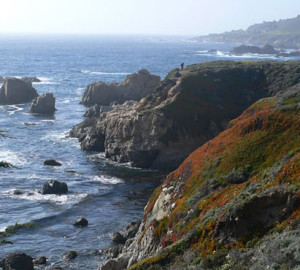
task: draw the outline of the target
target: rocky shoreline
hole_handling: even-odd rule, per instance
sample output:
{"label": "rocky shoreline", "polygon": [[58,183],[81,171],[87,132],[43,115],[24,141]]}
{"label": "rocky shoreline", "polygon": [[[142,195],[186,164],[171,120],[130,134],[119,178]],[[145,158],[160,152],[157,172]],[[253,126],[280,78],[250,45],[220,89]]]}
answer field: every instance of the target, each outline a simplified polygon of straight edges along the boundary
{"label": "rocky shoreline", "polygon": [[[111,235],[112,247],[105,251],[98,251],[109,260],[100,266],[98,270],[187,269],[248,269],[257,265],[263,269],[270,267],[270,260],[274,269],[284,266],[294,270],[300,263],[297,246],[300,239],[300,195],[299,182],[300,160],[300,62],[249,61],[243,62],[219,61],[192,65],[183,70],[173,69],[163,81],[144,70],[129,76],[120,84],[95,83],[87,87],[82,102],[91,106],[85,113],[86,120],[73,128],[70,135],[79,139],[82,149],[87,151],[104,152],[107,158],[121,163],[130,162],[132,166],[170,171],[175,169],[153,193],[144,209],[143,220],[131,222],[125,230]],[[47,108],[43,100],[49,100],[51,114],[55,112],[55,98],[50,93],[40,96],[30,83],[21,82],[17,79],[6,79],[0,91],[1,102],[19,102],[17,89],[27,97],[21,102],[32,102],[31,111],[36,107]],[[0,260],[0,269],[33,270],[35,265],[48,263],[46,257],[33,258],[23,253],[14,253]],[[44,184],[40,193],[60,195],[69,192],[67,183],[51,180]],[[63,260],[70,261],[79,256],[75,249],[62,254]],[[76,227],[86,227],[90,223],[84,216],[73,222]],[[62,166],[60,162],[51,159],[43,161],[45,166]],[[126,94],[119,98],[114,94],[125,89]],[[114,92],[113,96],[101,94]],[[62,269],[58,266],[50,269]],[[130,100],[134,95],[136,100]]]}

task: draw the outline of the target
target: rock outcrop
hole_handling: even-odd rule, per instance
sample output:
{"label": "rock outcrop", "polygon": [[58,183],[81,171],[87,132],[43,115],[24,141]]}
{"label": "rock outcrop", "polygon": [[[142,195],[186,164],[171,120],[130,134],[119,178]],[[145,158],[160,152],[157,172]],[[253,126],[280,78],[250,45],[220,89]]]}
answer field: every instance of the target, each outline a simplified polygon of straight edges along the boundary
{"label": "rock outcrop", "polygon": [[79,218],[76,222],[75,220],[75,223],[72,225],[82,227],[88,226],[88,220],[84,217]]}
{"label": "rock outcrop", "polygon": [[130,270],[153,269],[260,269],[277,268],[296,269],[300,262],[299,253],[300,227],[300,149],[300,83],[287,89],[283,86],[275,96],[261,99],[244,111],[239,117],[232,121],[227,129],[192,153],[175,171],[168,175],[163,184],[154,191],[145,208],[143,220],[134,239],[126,242],[119,256],[100,266],[100,270],[132,269]]}
{"label": "rock outcrop", "polygon": [[29,256],[24,253],[15,253],[8,255],[4,260],[3,265],[3,269],[6,270],[34,270],[33,261],[32,257]]}
{"label": "rock outcrop", "polygon": [[52,180],[44,184],[41,192],[43,195],[52,194],[57,194],[59,195],[68,193],[68,187],[66,183],[57,181],[56,180]]}
{"label": "rock outcrop", "polygon": [[122,103],[128,100],[139,100],[147,95],[152,94],[155,90],[160,84],[160,76],[151,75],[147,70],[141,70],[136,73],[129,75],[120,83],[113,83],[109,84],[102,82],[97,82],[92,84],[87,87],[83,96],[82,100],[82,104],[90,106],[95,104],[107,106],[114,102],[118,103]]}
{"label": "rock outcrop", "polygon": [[5,79],[4,80],[3,85],[0,90],[0,104],[17,104],[30,102],[35,98],[38,96],[37,90],[32,87],[31,83],[27,83],[22,80],[15,78],[7,78]]}
{"label": "rock outcrop", "polygon": [[31,104],[30,111],[31,113],[46,114],[50,115],[54,114],[55,110],[55,98],[53,95],[53,93],[46,93],[39,96],[34,99],[33,100]]}
{"label": "rock outcrop", "polygon": [[62,164],[54,159],[48,159],[44,161],[44,165],[47,166],[62,166]]}
{"label": "rock outcrop", "polygon": [[280,52],[276,50],[275,51],[274,47],[268,44],[267,44],[262,47],[262,48],[257,46],[241,45],[237,47],[234,48],[231,53],[239,55],[248,54],[246,53],[259,54],[276,54]]}
{"label": "rock outcrop", "polygon": [[300,82],[300,75],[299,62],[239,62],[219,61],[188,66],[184,71],[174,70],[169,74],[154,94],[148,96],[140,101],[128,101],[121,105],[114,106],[113,110],[105,113],[101,113],[99,117],[88,118],[82,123],[74,127],[70,135],[79,138],[82,149],[89,151],[105,151],[106,157],[118,162],[130,162],[133,166],[145,168],[154,168],[166,170],[175,169],[190,153],[226,128],[230,120],[237,116],[251,104],[262,97],[271,96],[286,87]]}

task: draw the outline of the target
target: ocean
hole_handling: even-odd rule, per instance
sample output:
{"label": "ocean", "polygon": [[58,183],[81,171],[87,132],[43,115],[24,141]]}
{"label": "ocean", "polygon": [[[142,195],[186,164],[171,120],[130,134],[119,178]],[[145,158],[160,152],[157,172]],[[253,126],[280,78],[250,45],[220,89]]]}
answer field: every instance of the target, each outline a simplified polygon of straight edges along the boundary
{"label": "ocean", "polygon": [[[79,103],[86,86],[94,81],[119,82],[128,74],[136,72],[140,69],[146,69],[164,79],[168,72],[184,63],[185,65],[213,60],[276,59],[271,56],[261,55],[233,56],[228,53],[234,45],[191,42],[187,37],[113,36],[22,36],[2,35],[0,39],[0,75],[4,77],[13,77],[36,76],[42,81],[33,85],[40,93],[53,92],[56,99],[56,111],[53,117],[28,114],[29,104],[22,104],[7,106],[0,106],[0,128],[7,137],[0,139],[0,159],[11,163],[16,167],[0,169],[0,231],[4,231],[10,225],[33,222],[35,226],[18,230],[6,239],[14,244],[2,244],[0,248],[0,259],[13,252],[24,252],[33,257],[44,256],[48,257],[48,265],[35,269],[49,269],[54,266],[60,266],[64,269],[96,269],[105,258],[99,250],[103,250],[111,246],[109,237],[114,231],[122,230],[129,222],[142,218],[144,208],[151,193],[164,179],[164,174],[156,171],[131,168],[129,164],[118,164],[105,159],[103,154],[85,152],[81,150],[77,139],[69,138],[68,133],[73,126],[81,121],[86,108]],[[39,193],[44,183],[52,179],[65,182],[69,185],[69,195],[43,195]],[[69,250],[76,250],[79,255],[74,261],[67,262],[62,259],[62,255]],[[42,161],[51,157],[62,163],[63,167],[45,167]],[[89,227],[79,228],[72,225],[78,218],[84,216],[89,220]],[[16,195],[15,190],[21,191],[22,194]]]}

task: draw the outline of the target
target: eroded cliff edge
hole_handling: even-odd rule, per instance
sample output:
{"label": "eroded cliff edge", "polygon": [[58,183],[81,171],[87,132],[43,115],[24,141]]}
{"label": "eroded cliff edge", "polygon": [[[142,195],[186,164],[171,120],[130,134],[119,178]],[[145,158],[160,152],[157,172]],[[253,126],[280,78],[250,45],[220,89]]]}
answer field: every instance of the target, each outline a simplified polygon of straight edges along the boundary
{"label": "eroded cliff edge", "polygon": [[90,151],[105,151],[106,157],[119,162],[130,162],[134,166],[145,168],[155,168],[167,170],[173,170],[193,151],[225,129],[230,120],[236,117],[245,109],[254,102],[263,97],[272,96],[284,88],[297,84],[300,80],[300,69],[299,62],[274,62],[270,61],[258,62],[247,61],[241,62],[219,61],[188,66],[184,71],[174,70],[166,77],[161,86],[156,89],[154,93],[139,101],[128,101],[123,104],[114,106],[112,111],[94,115],[72,129],[71,135],[80,139],[82,149]]}
{"label": "eroded cliff edge", "polygon": [[230,122],[228,129],[196,150],[182,163],[178,169],[170,174],[161,186],[156,189],[145,208],[143,220],[134,239],[127,241],[119,257],[109,261],[99,268],[103,270],[130,269],[280,269],[297,269],[300,263],[299,251],[300,231],[300,90],[300,83],[287,89],[283,84],[276,96],[261,99],[249,107],[237,118]]}

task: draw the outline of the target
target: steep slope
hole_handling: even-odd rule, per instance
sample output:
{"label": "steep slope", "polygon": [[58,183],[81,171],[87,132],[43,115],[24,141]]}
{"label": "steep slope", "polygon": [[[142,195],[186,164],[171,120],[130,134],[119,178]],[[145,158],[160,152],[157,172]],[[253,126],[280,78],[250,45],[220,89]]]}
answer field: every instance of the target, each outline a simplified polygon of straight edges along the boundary
{"label": "steep slope", "polygon": [[201,36],[194,39],[199,41],[214,42],[221,42],[240,43],[258,45],[270,44],[276,47],[281,48],[300,49],[300,15],[295,18],[276,21],[270,22],[265,22],[257,24],[252,25],[246,30],[240,30],[222,33],[223,34],[212,34],[205,36]]}
{"label": "steep slope", "polygon": [[170,171],[176,168],[190,153],[225,129],[229,121],[237,116],[250,105],[262,97],[273,95],[285,87],[294,85],[300,81],[300,67],[299,62],[239,62],[222,61],[198,64],[189,66],[183,71],[173,70],[166,78],[154,94],[150,95],[138,102],[128,102],[122,105],[115,106],[113,111],[102,113],[99,117],[89,118],[83,123],[78,125],[72,130],[71,135],[79,138],[82,149],[92,151],[105,151],[107,157],[119,162],[130,162],[133,166],[147,168],[151,167]]}
{"label": "steep slope", "polygon": [[272,97],[262,99],[251,106],[236,119],[231,122],[228,129],[195,151],[182,163],[178,169],[170,174],[161,186],[156,189],[145,208],[144,217],[138,233],[133,241],[126,243],[122,254],[116,259],[110,261],[100,269],[122,269],[128,265],[132,269],[252,269],[296,269],[300,262],[299,251],[300,229],[300,83]]}

